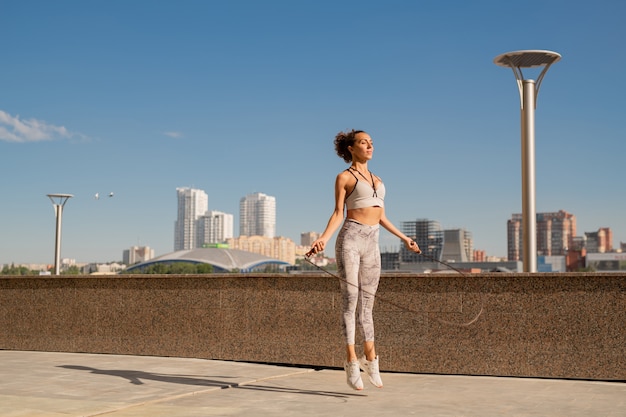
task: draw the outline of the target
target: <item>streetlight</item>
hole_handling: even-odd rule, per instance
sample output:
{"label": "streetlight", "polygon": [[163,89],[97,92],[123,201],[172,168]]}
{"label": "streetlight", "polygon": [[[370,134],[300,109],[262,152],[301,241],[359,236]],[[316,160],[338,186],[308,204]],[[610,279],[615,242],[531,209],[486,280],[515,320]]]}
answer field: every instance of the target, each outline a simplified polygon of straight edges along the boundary
{"label": "streetlight", "polygon": [[70,194],[48,194],[48,196],[52,202],[54,207],[56,219],[56,230],[55,253],[55,275],[59,275],[60,271],[60,258],[61,236],[62,214],[64,206],[69,199],[74,196]]}
{"label": "streetlight", "polygon": [[[515,75],[520,95],[521,119],[522,171],[522,218],[523,240],[523,266],[524,272],[537,272],[536,226],[535,177],[535,116],[536,102],[540,86],[544,76],[551,65],[560,60],[561,55],[555,52],[543,50],[522,50],[501,54],[494,59],[494,63],[499,66],[511,68]],[[524,79],[521,68],[536,68],[544,67],[536,81],[531,79]]]}

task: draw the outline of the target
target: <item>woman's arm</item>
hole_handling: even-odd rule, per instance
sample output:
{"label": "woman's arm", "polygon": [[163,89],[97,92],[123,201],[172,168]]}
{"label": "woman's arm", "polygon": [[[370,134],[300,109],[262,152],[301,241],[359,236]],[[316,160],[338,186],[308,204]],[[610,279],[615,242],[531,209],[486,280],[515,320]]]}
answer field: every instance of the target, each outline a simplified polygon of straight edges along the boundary
{"label": "woman's arm", "polygon": [[346,193],[346,185],[348,179],[344,172],[337,175],[335,183],[335,206],[332,214],[323,233],[317,240],[313,242],[311,249],[307,254],[307,256],[315,254],[324,250],[326,244],[331,237],[344,220],[344,209]]}
{"label": "woman's arm", "polygon": [[417,253],[421,253],[421,249],[420,249],[418,244],[412,239],[408,237],[394,226],[386,217],[383,207],[383,211],[379,222],[381,226],[382,226],[391,233],[401,239],[404,243],[407,249],[411,250]]}

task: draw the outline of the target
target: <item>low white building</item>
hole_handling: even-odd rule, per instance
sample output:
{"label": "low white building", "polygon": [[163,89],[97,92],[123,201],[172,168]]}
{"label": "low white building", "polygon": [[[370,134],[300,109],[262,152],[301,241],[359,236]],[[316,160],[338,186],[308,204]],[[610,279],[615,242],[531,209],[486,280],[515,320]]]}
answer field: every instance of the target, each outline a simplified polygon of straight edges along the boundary
{"label": "low white building", "polygon": [[620,252],[611,252],[607,253],[587,253],[585,260],[585,265],[587,268],[591,268],[595,271],[600,272],[621,272],[626,271],[626,253]]}

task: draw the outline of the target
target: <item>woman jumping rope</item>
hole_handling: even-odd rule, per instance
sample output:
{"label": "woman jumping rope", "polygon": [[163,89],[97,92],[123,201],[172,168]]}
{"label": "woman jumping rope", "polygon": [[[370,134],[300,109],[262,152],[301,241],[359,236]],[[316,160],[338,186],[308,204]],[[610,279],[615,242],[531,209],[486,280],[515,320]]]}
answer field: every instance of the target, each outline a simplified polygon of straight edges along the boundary
{"label": "woman jumping rope", "polygon": [[[373,306],[381,272],[381,259],[378,241],[380,225],[402,240],[408,249],[418,253],[422,253],[417,243],[397,229],[386,217],[384,207],[385,188],[381,179],[370,172],[367,166],[373,155],[373,143],[370,135],[363,131],[353,129],[336,135],[334,142],[336,154],[351,166],[337,175],[335,183],[335,208],[322,235],[314,242],[307,256],[323,251],[328,241],[343,222],[341,229],[338,234],[335,247],[338,274],[341,279],[342,309],[342,327],[346,345],[346,360],[344,364],[348,385],[356,390],[363,390],[363,384],[360,373],[360,368],[365,371],[373,385],[380,388],[383,386],[379,371],[379,360],[374,344]],[[358,358],[355,347],[355,336],[357,324],[364,341],[362,357]],[[344,219],[344,206],[346,210]]]}

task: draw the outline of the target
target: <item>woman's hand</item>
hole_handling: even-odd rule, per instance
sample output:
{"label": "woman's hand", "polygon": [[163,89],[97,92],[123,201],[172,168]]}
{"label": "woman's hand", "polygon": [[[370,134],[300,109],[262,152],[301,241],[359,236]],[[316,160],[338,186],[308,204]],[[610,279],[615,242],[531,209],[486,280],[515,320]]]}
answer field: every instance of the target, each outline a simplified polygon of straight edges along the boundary
{"label": "woman's hand", "polygon": [[419,254],[421,253],[421,249],[420,249],[418,244],[412,239],[409,238],[404,242],[407,248],[408,249],[414,252]]}
{"label": "woman's hand", "polygon": [[305,255],[307,258],[312,256],[324,250],[326,242],[321,239],[317,239],[319,240],[314,241],[311,247],[311,248]]}

